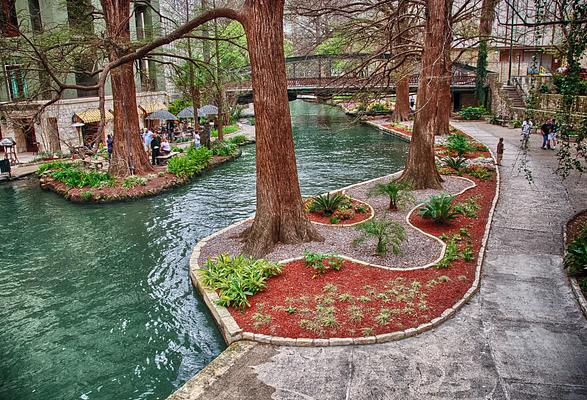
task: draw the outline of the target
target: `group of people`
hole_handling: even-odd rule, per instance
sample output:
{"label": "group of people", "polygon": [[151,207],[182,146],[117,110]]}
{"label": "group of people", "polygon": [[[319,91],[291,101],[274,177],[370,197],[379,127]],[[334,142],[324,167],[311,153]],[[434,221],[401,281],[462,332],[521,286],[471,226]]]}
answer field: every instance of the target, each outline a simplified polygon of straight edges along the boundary
{"label": "group of people", "polygon": [[141,134],[145,150],[145,151],[151,155],[151,161],[153,165],[158,165],[158,157],[161,156],[167,155],[171,153],[171,146],[167,137],[167,135],[151,131],[151,129],[143,128],[143,132]]}
{"label": "group of people", "polygon": [[[557,143],[557,135],[559,128],[557,124],[555,119],[548,119],[540,128],[543,139],[543,142],[541,148],[546,149],[555,150]],[[533,123],[526,117],[522,124],[522,135],[525,137],[522,139],[527,139],[529,136],[533,127]]]}

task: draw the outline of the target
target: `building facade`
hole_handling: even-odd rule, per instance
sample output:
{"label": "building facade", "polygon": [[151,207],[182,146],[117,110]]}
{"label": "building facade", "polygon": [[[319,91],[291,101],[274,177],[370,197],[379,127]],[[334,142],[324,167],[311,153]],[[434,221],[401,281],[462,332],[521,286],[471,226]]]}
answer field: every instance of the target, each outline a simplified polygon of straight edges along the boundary
{"label": "building facade", "polygon": [[[22,57],[0,51],[0,137],[10,137],[15,140],[17,152],[65,152],[71,149],[94,141],[100,119],[97,91],[68,89],[63,92],[60,100],[46,107],[45,106],[54,94],[42,88],[50,86],[50,81],[42,66],[35,68],[23,64]],[[92,9],[100,9],[99,0],[0,0],[0,36],[5,40],[22,40],[19,31],[27,35],[40,35],[49,31],[55,33],[66,32],[70,29],[82,29],[98,36],[104,31],[104,20],[89,17]],[[149,113],[166,107],[168,100],[163,69],[155,60],[149,59],[135,62],[135,82],[141,127]],[[130,28],[132,40],[141,41],[160,35],[159,0],[144,0],[131,3]],[[79,62],[62,79],[67,83],[85,86],[96,85],[99,74],[89,74],[85,71],[99,71],[105,60],[97,57],[80,57]],[[106,134],[112,133],[112,94],[110,82],[105,84]],[[77,65],[82,72],[77,72]]]}

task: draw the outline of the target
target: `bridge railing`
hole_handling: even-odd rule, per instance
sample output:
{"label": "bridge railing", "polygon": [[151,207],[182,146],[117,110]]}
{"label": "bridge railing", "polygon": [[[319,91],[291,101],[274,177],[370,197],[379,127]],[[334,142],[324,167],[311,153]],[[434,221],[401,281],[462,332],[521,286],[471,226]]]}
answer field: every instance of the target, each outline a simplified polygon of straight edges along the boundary
{"label": "bridge railing", "polygon": [[[308,78],[295,78],[287,80],[288,88],[293,89],[297,89],[310,88],[314,89],[335,87],[340,88],[353,88],[357,89],[362,88],[369,89],[394,87],[394,83],[372,82],[369,78],[346,77],[310,77]],[[475,86],[475,76],[469,75],[453,75],[451,83],[452,86]],[[251,90],[252,86],[251,81],[242,81],[228,84],[227,88],[233,90]],[[415,75],[410,77],[410,86],[417,86],[419,82],[419,76]]]}

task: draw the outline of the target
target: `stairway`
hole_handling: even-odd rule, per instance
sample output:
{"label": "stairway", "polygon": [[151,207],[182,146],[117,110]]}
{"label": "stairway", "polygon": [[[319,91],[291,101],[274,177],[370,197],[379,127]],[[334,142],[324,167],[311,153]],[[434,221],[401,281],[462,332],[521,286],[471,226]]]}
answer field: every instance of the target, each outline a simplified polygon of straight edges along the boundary
{"label": "stairway", "polygon": [[515,87],[516,86],[504,84],[502,87],[503,92],[507,97],[509,100],[512,107],[519,108],[525,108],[525,102],[524,100],[517,91]]}

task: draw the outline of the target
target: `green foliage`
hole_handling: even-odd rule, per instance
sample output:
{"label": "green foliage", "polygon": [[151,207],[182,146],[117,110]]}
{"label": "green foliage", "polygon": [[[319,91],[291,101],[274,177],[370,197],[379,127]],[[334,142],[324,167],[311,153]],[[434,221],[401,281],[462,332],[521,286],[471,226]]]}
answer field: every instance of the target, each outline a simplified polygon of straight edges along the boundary
{"label": "green foliage", "polygon": [[353,242],[355,246],[360,244],[369,238],[374,238],[377,240],[376,249],[376,254],[381,255],[387,254],[388,246],[391,246],[393,254],[399,254],[401,244],[405,238],[405,229],[398,223],[394,221],[390,221],[383,219],[373,219],[357,226],[357,230],[362,234],[357,238]]}
{"label": "green foliage", "polygon": [[457,133],[458,134],[452,134],[448,136],[447,143],[447,147],[449,150],[457,152],[461,158],[466,152],[473,151],[474,147],[470,143],[468,139],[465,135]]}
{"label": "green foliage", "polygon": [[70,162],[58,161],[54,161],[46,163],[45,163],[40,166],[37,170],[37,175],[40,175],[39,176],[48,171],[56,170],[60,170],[71,169],[75,168],[75,164],[69,163]]}
{"label": "green foliage", "polygon": [[466,166],[466,159],[463,157],[446,157],[442,159],[446,166],[458,172]]}
{"label": "green foliage", "polygon": [[234,155],[237,151],[237,145],[229,141],[217,141],[212,142],[211,150],[213,155],[222,156],[230,156]]}
{"label": "green foliage", "polygon": [[431,219],[438,224],[444,224],[457,217],[458,213],[455,209],[453,203],[455,196],[449,195],[447,192],[439,195],[433,195],[425,202],[420,210],[420,215],[424,218]]}
{"label": "green foliage", "polygon": [[461,110],[459,113],[465,120],[476,120],[481,119],[483,115],[487,113],[487,112],[483,106],[479,106],[481,107],[467,107]]}
{"label": "green foliage", "polygon": [[393,180],[389,182],[376,184],[369,192],[370,195],[387,195],[390,201],[389,205],[389,209],[396,210],[400,207],[402,207],[415,201],[415,197],[411,194],[412,189],[410,184],[406,182],[400,182]]}
{"label": "green foliage", "polygon": [[56,180],[65,184],[69,187],[96,187],[113,186],[115,183],[115,179],[109,174],[104,172],[90,171],[83,170],[80,166],[72,163],[53,162],[47,167],[43,168],[46,164],[40,168],[39,167],[38,173],[47,174]]}
{"label": "green foliage", "polygon": [[80,198],[84,201],[90,201],[93,199],[93,195],[91,191],[84,191],[80,193]]}
{"label": "green foliage", "polygon": [[512,127],[518,129],[522,127],[522,121],[518,120],[513,120],[512,123]]}
{"label": "green foliage", "polygon": [[[226,135],[236,132],[240,130],[240,128],[238,125],[234,124],[232,125],[228,125],[223,127],[223,134]],[[212,129],[211,132],[211,137],[218,137],[218,130],[216,129]]]}
{"label": "green foliage", "polygon": [[331,219],[334,218],[338,219],[339,221],[346,220],[350,220],[354,218],[356,214],[354,209],[352,208],[346,208],[344,209],[338,209],[332,214]]}
{"label": "green foliage", "polygon": [[246,136],[244,135],[237,135],[229,139],[229,142],[239,145],[247,141],[248,140]]}
{"label": "green foliage", "polygon": [[317,275],[321,275],[325,273],[329,270],[334,270],[339,271],[342,267],[344,259],[339,256],[335,254],[330,254],[313,252],[305,250],[304,253],[304,259],[306,266],[313,268]]}
{"label": "green foliage", "polygon": [[322,212],[323,215],[328,216],[332,215],[337,209],[342,208],[348,205],[352,205],[350,198],[340,193],[336,193],[332,194],[328,193],[324,195],[319,195],[310,200],[309,210],[313,212]]}
{"label": "green foliage", "polygon": [[454,209],[457,213],[469,218],[477,218],[477,212],[481,207],[477,202],[479,198],[478,196],[474,196],[467,199],[463,202],[460,202],[454,205]]}
{"label": "green foliage", "polygon": [[458,246],[456,237],[453,236],[446,244],[445,253],[441,261],[436,264],[436,268],[449,268],[452,262],[457,260],[459,256]]}
{"label": "green foliage", "polygon": [[168,161],[167,168],[168,172],[172,173],[181,178],[190,177],[201,171],[208,166],[212,156],[212,152],[204,147],[197,149],[193,147],[190,147],[185,155],[173,157]]}
{"label": "green foliage", "polygon": [[483,180],[489,180],[493,179],[493,172],[487,168],[481,167],[470,167],[472,168],[468,168],[466,172],[473,177]]}
{"label": "green foliage", "polygon": [[184,149],[180,147],[176,146],[173,146],[171,149],[172,152],[179,153],[183,153],[184,151]]}
{"label": "green foliage", "polygon": [[132,187],[139,186],[145,186],[147,183],[147,179],[143,177],[133,175],[125,178],[123,182],[123,187],[127,189],[134,188]]}
{"label": "green foliage", "polygon": [[569,275],[574,276],[587,274],[587,226],[580,235],[568,245],[566,254],[564,260],[564,265],[567,270]]}
{"label": "green foliage", "polygon": [[188,107],[192,106],[192,102],[191,99],[181,98],[175,100],[170,102],[168,106],[168,111],[173,114],[176,115],[185,108]]}
{"label": "green foliage", "polygon": [[254,117],[249,117],[247,118],[249,125],[254,126],[255,126],[256,122],[256,118]]}
{"label": "green foliage", "polygon": [[204,269],[199,271],[204,285],[212,289],[219,291],[219,297],[217,304],[227,307],[243,308],[250,305],[248,297],[266,288],[268,278],[280,274],[282,270],[282,266],[263,259],[255,260],[255,259],[243,256],[232,257],[226,254],[223,254],[213,259],[209,259],[204,265]]}
{"label": "green foliage", "polygon": [[462,256],[463,260],[469,262],[474,260],[474,257],[472,245],[470,243],[466,245],[462,252]]}

